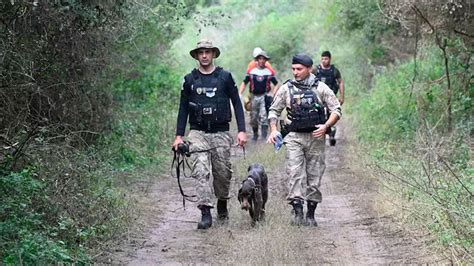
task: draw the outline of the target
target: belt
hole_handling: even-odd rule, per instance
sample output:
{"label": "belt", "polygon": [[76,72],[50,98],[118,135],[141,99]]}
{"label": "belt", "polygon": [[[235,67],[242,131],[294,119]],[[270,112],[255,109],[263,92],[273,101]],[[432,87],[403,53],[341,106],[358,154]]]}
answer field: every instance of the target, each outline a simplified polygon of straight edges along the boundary
{"label": "belt", "polygon": [[317,129],[315,127],[311,128],[310,128],[294,129],[296,130],[291,129],[291,126],[289,129],[290,132],[295,132],[306,133],[313,132],[313,131]]}
{"label": "belt", "polygon": [[227,127],[222,126],[220,127],[213,127],[210,129],[206,128],[208,127],[203,127],[196,125],[191,125],[190,128],[191,130],[195,130],[202,131],[206,133],[213,133],[229,131],[229,127],[227,124]]}

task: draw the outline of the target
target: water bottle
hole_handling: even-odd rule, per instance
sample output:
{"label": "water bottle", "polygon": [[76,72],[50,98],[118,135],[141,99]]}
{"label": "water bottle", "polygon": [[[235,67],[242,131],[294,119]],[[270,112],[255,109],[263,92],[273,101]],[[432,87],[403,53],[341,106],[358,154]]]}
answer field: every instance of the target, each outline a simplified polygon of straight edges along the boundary
{"label": "water bottle", "polygon": [[277,132],[277,134],[275,138],[276,140],[274,146],[275,152],[278,152],[281,148],[283,144],[283,138],[280,132]]}

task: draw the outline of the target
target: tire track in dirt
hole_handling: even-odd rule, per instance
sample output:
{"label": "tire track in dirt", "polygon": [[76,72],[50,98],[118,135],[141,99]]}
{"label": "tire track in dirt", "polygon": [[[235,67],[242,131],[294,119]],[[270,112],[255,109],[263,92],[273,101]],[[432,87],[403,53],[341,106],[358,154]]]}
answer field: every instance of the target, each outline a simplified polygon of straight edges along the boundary
{"label": "tire track in dirt", "polygon": [[[345,125],[338,125],[338,144],[334,147],[327,146],[326,171],[322,181],[323,202],[317,207],[316,216],[319,226],[315,228],[290,226],[291,215],[289,206],[284,199],[286,183],[283,167],[283,153],[275,154],[271,146],[259,142],[255,145],[249,144],[247,155],[244,160],[241,151],[236,150],[233,164],[234,172],[232,191],[234,196],[229,202],[230,220],[227,225],[214,224],[210,230],[199,232],[196,228],[200,213],[193,203],[187,203],[186,211],[181,208],[181,198],[174,178],[167,177],[158,180],[152,187],[146,204],[150,205],[141,219],[144,227],[140,237],[107,256],[106,262],[135,265],[151,264],[200,263],[236,263],[255,264],[298,263],[364,264],[413,263],[436,263],[440,260],[425,247],[423,238],[409,235],[395,225],[390,217],[378,217],[373,208],[377,188],[375,182],[355,173],[351,166],[355,157],[351,155],[350,143],[346,138],[349,133]],[[252,228],[248,214],[240,211],[235,195],[241,180],[247,166],[252,160],[257,160],[268,167],[270,196],[267,209],[267,219],[263,225]],[[186,180],[183,185],[190,191],[193,186],[191,180]]]}

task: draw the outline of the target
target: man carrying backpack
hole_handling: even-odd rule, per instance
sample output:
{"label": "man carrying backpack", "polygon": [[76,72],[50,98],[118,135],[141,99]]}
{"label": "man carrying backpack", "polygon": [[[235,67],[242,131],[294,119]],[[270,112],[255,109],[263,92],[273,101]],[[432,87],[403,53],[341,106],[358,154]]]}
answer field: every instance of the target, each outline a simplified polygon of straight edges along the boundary
{"label": "man carrying backpack", "polygon": [[247,70],[247,73],[240,87],[239,93],[241,97],[248,83],[250,83],[249,87],[251,95],[251,119],[250,124],[253,130],[253,139],[255,142],[258,138],[259,124],[261,128],[261,138],[266,139],[268,130],[267,111],[272,99],[270,98],[271,84],[273,84],[276,90],[278,85],[278,81],[275,77],[275,72],[265,65],[270,58],[265,51],[262,50],[257,52],[254,57],[256,62],[255,67]]}
{"label": "man carrying backpack", "polygon": [[[249,62],[247,68],[247,72],[248,72],[257,66],[257,62],[255,59],[263,50],[259,47],[256,47],[253,49],[252,56],[254,59],[253,59]],[[265,67],[269,69],[270,71],[275,72],[270,62],[266,60]]]}
{"label": "man carrying backpack", "polygon": [[[340,71],[333,65],[331,63],[331,53],[328,51],[324,51],[321,55],[321,63],[313,70],[313,74],[315,75],[318,80],[324,82],[333,91],[336,96],[340,90],[338,100],[342,106],[344,102],[344,83],[342,79]],[[334,146],[336,143],[335,135],[336,133],[336,128],[334,127],[330,130],[329,137],[330,146]]]}

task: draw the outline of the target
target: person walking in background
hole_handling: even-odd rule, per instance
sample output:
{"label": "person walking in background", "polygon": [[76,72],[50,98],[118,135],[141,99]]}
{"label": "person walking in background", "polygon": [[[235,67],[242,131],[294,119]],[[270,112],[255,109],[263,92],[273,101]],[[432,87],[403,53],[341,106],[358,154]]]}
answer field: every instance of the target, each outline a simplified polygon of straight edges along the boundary
{"label": "person walking in background", "polygon": [[[294,225],[303,225],[318,226],[314,216],[317,205],[322,201],[322,194],[320,190],[321,180],[325,170],[325,132],[340,119],[342,113],[340,104],[334,93],[325,83],[321,82],[311,73],[313,61],[307,54],[297,54],[292,59],[292,71],[295,78],[283,84],[277,92],[270,108],[268,117],[271,130],[267,142],[275,144],[281,135],[277,128],[277,122],[284,108],[289,112],[286,120],[286,128],[289,132],[284,138],[284,143],[286,147],[285,162],[286,173],[289,178],[287,199],[292,206],[295,214]],[[303,209],[304,201],[307,201],[307,211],[305,220]],[[330,114],[329,119],[326,116],[324,106],[328,107]]]}
{"label": "person walking in background", "polygon": [[261,50],[255,56],[255,60],[256,64],[254,68],[247,70],[247,73],[240,87],[239,93],[241,97],[248,83],[249,85],[251,112],[251,118],[250,122],[253,132],[253,140],[256,141],[259,135],[259,125],[261,130],[261,137],[266,140],[268,129],[267,110],[273,99],[271,95],[272,93],[272,89],[271,84],[273,84],[275,91],[278,87],[278,82],[275,76],[275,72],[265,66],[270,58],[265,51]]}
{"label": "person walking in background", "polygon": [[[257,62],[255,59],[259,53],[260,54],[263,50],[259,47],[256,47],[253,49],[252,56],[253,59],[248,63],[247,70],[246,72],[248,73],[251,69],[255,68],[257,64]],[[268,60],[265,64],[265,67],[269,69],[270,71],[275,72],[274,69],[269,61]]]}
{"label": "person walking in background", "polygon": [[238,127],[237,144],[243,147],[247,142],[244,113],[237,88],[231,73],[215,66],[213,60],[220,56],[220,50],[213,45],[211,41],[205,39],[198,42],[196,48],[190,51],[190,55],[197,61],[199,66],[184,77],[181,93],[177,123],[176,136],[173,145],[173,150],[178,150],[178,146],[183,143],[187,121],[189,116],[190,131],[187,138],[192,164],[192,175],[197,181],[196,189],[197,197],[197,206],[201,211],[201,220],[198,224],[198,229],[209,229],[212,225],[212,219],[211,210],[214,206],[213,199],[213,193],[217,199],[217,218],[222,221],[228,220],[227,200],[230,198],[229,193],[232,175],[230,157],[233,140],[229,133],[229,124],[231,120],[231,111],[230,102],[233,106]]}
{"label": "person walking in background", "polygon": [[[320,64],[313,70],[313,74],[315,75],[318,80],[324,82],[334,93],[336,96],[340,91],[339,96],[339,101],[342,107],[344,100],[344,83],[342,79],[340,71],[333,65],[331,63],[331,53],[328,51],[324,51],[321,55]],[[336,135],[336,127],[334,127],[329,130],[329,142],[332,147],[336,144],[335,133]]]}

